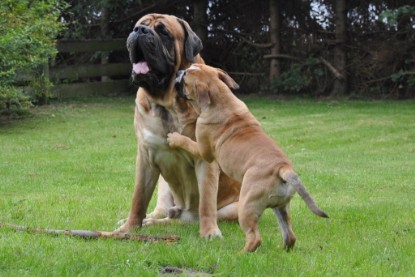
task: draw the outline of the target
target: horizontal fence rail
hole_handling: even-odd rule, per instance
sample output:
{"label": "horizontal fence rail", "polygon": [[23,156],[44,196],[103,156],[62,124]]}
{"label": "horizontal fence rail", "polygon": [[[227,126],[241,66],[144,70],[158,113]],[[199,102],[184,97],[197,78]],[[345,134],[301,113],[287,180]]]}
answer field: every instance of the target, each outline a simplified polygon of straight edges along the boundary
{"label": "horizontal fence rail", "polygon": [[76,80],[81,78],[85,78],[105,76],[128,76],[131,72],[131,63],[114,63],[112,64],[100,64],[78,65],[72,65],[68,66],[51,68],[49,73],[49,77],[52,81],[56,81],[62,79]]}
{"label": "horizontal fence rail", "polygon": [[[50,90],[53,95],[58,98],[65,98],[102,95],[103,96],[113,95],[132,94],[137,90],[137,87],[133,86],[130,80],[132,67],[129,62],[121,63],[120,62],[114,63],[109,62],[107,63],[78,63],[71,65],[54,65],[54,63],[46,64],[38,69],[35,75],[33,71],[25,70],[21,70],[17,72],[17,77],[23,86],[34,79],[34,77],[40,74],[53,83],[53,87]],[[101,55],[104,51],[108,54],[115,51],[126,51],[126,39],[113,39],[109,40],[59,40],[57,43],[57,49],[60,54],[70,53],[76,56],[86,52],[92,55],[96,54]],[[32,89],[28,87],[23,87],[30,93]]]}
{"label": "horizontal fence rail", "polygon": [[63,53],[89,52],[105,51],[109,51],[126,50],[126,39],[112,39],[110,40],[59,40],[57,43],[57,48],[58,52]]}

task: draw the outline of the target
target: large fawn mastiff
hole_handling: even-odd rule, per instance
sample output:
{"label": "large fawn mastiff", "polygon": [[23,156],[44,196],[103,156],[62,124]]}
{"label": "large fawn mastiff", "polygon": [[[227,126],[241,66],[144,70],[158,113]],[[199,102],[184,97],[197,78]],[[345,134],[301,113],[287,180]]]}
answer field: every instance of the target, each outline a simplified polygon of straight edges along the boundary
{"label": "large fawn mastiff", "polygon": [[321,217],[328,217],[323,211],[319,209],[293,169],[290,161],[280,148],[264,132],[256,118],[252,115],[244,103],[234,96],[230,88],[237,88],[238,86],[233,79],[222,70],[200,64],[195,64],[186,70],[178,72],[178,76],[176,80],[176,88],[179,94],[190,102],[200,114],[197,120],[196,129],[196,142],[185,136],[175,133],[168,134],[168,142],[171,147],[184,149],[196,157],[200,157],[209,162],[217,161],[221,169],[229,176],[242,183],[238,208],[238,220],[246,236],[244,251],[255,251],[262,242],[258,228],[258,220],[266,208],[272,208],[276,214],[282,233],[285,248],[289,249],[294,246],[296,239],[291,227],[289,212],[289,202],[297,191],[313,213]]}
{"label": "large fawn mastiff", "polygon": [[[129,232],[140,226],[168,222],[173,219],[184,221],[200,221],[200,235],[207,238],[222,236],[217,223],[218,219],[236,219],[240,184],[223,174],[219,174],[219,181],[211,178],[211,172],[216,172],[218,168],[201,159],[194,158],[184,150],[169,148],[166,140],[167,134],[174,131],[190,137],[194,138],[197,115],[191,104],[177,95],[174,86],[177,71],[187,68],[194,62],[204,63],[199,54],[203,44],[188,23],[174,16],[162,14],[147,14],[138,20],[126,41],[132,66],[132,81],[139,86],[135,102],[134,125],[138,143],[135,184],[129,215],[117,231],[122,232]],[[153,212],[146,216],[146,212],[158,180],[157,204]]]}

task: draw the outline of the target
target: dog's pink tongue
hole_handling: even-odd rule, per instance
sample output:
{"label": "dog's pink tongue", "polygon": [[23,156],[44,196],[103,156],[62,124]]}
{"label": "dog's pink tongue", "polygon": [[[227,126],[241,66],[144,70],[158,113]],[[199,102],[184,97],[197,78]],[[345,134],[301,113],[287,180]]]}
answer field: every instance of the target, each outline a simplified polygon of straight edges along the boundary
{"label": "dog's pink tongue", "polygon": [[134,63],[133,66],[133,71],[137,74],[147,74],[149,72],[149,68],[147,62],[140,62],[138,63]]}

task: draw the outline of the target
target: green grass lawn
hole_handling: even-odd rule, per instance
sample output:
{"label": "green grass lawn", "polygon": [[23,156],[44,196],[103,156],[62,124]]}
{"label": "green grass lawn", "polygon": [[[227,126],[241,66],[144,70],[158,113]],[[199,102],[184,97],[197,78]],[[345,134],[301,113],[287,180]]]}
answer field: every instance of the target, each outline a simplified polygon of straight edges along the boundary
{"label": "green grass lawn", "polygon": [[[133,241],[105,240],[86,240],[70,237],[58,237],[0,229],[0,276],[158,276],[165,266],[176,267],[220,276],[415,276],[415,102],[323,102],[300,100],[281,101],[265,99],[245,99],[246,103],[261,122],[265,130],[289,155],[304,183],[320,207],[329,214],[330,219],[321,219],[311,213],[298,195],[292,201],[293,229],[297,236],[297,244],[293,251],[287,253],[282,248],[282,239],[276,220],[271,210],[266,211],[260,221],[260,229],[263,239],[261,247],[253,254],[237,254],[244,244],[244,235],[237,223],[219,222],[220,227],[225,238],[207,241],[199,237],[197,223],[150,227],[138,230],[139,233],[158,235],[180,235],[180,243],[167,245],[162,243],[152,244]],[[34,109],[34,117],[0,124],[0,222],[37,227],[65,229],[114,230],[118,220],[127,216],[133,190],[136,144],[133,129],[133,98],[100,98],[83,102],[72,101]]]}

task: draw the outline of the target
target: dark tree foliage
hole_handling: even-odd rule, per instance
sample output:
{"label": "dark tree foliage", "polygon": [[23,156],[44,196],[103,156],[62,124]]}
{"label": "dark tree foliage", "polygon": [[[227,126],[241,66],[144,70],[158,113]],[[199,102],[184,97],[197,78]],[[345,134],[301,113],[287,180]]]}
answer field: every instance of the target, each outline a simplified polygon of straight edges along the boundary
{"label": "dark tree foliage", "polygon": [[[196,32],[203,38],[204,48],[202,55],[208,64],[227,70],[241,85],[240,93],[268,93],[284,95],[305,95],[315,97],[349,97],[404,98],[415,97],[415,10],[413,0],[295,0],[289,1],[277,0],[279,13],[279,34],[280,44],[278,57],[279,77],[274,79],[269,79],[271,47],[270,33],[270,0],[179,0],[175,1],[163,0],[134,0],[120,1],[98,0],[89,1],[73,0],[67,2],[71,5],[62,15],[62,20],[68,24],[68,30],[59,37],[66,39],[126,38],[137,20],[145,14],[154,12],[172,14],[187,20]],[[342,35],[336,27],[336,5],[341,1],[345,1],[346,25]],[[334,92],[336,81],[343,78],[346,82],[346,90],[339,95]],[[123,62],[129,58],[126,52],[112,53],[109,59]],[[342,69],[338,62],[339,51],[345,56],[345,67]],[[100,62],[100,58],[87,56],[83,59],[95,59]],[[70,63],[70,57],[65,57],[63,63]],[[339,37],[344,37],[344,42],[339,41]],[[205,14],[199,9],[206,9]]]}

